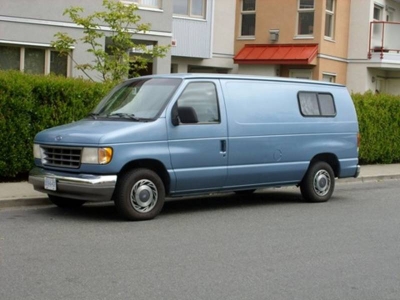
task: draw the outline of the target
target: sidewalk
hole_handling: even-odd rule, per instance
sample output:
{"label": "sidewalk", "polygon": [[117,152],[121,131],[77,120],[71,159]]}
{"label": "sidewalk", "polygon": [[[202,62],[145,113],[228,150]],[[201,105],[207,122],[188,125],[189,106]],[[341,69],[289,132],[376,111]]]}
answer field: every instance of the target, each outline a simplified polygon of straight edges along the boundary
{"label": "sidewalk", "polygon": [[[0,208],[11,207],[24,206],[41,205],[50,204],[46,194],[38,192],[33,189],[32,185],[27,182],[15,182],[11,183],[0,183]],[[336,182],[361,182],[376,181],[392,179],[400,179],[400,164],[390,164],[386,165],[362,165],[360,175],[358,178],[350,178],[340,179]]]}

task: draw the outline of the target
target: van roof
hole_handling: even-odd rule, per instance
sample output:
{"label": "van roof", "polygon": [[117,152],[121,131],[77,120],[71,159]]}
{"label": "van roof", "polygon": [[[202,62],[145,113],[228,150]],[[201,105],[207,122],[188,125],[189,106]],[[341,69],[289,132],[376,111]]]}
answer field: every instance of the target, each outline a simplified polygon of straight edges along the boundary
{"label": "van roof", "polygon": [[303,79],[280,77],[254,76],[254,75],[230,74],[224,74],[202,73],[174,73],[172,74],[163,74],[142,76],[141,78],[169,78],[192,79],[233,79],[256,80],[262,80],[276,82],[288,82],[310,84],[315,84],[326,85],[339,86],[344,87],[344,85],[340,84],[333,83],[321,81]]}

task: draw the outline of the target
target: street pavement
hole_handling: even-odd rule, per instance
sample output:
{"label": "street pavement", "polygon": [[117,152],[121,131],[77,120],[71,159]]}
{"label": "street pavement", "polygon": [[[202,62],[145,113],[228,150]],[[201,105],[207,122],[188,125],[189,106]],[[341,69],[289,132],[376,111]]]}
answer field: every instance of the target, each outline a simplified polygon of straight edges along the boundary
{"label": "street pavement", "polygon": [[[38,192],[33,189],[32,185],[27,182],[12,182],[8,183],[0,183],[0,208],[24,206],[41,205],[49,205],[50,203],[46,194]],[[392,179],[400,179],[400,164],[386,164],[382,165],[378,164],[376,165],[365,165],[361,166],[361,171],[358,178],[350,178],[340,179],[336,182],[361,182],[376,181]]]}

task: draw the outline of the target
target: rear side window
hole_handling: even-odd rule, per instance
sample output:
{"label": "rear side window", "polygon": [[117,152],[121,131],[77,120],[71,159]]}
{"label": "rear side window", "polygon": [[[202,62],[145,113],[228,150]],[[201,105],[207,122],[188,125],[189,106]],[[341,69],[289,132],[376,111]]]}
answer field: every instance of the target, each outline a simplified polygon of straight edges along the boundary
{"label": "rear side window", "polygon": [[336,110],[333,97],[332,95],[328,93],[306,92],[299,92],[298,95],[299,107],[302,115],[306,117],[334,117],[336,114]]}

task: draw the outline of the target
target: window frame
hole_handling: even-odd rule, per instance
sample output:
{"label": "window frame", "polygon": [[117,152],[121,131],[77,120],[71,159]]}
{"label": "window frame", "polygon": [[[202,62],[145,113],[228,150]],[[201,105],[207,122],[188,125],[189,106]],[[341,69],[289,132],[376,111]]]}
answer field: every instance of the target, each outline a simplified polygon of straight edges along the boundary
{"label": "window frame", "polygon": [[200,15],[192,14],[192,9],[193,5],[192,4],[194,0],[186,0],[187,4],[187,14],[183,14],[175,13],[173,7],[173,16],[175,17],[192,18],[196,19],[205,20],[207,15],[207,0],[198,0],[202,2],[203,6],[203,8],[202,15]]}
{"label": "window frame", "polygon": [[[240,37],[255,37],[256,29],[256,10],[257,0],[254,0],[254,10],[244,10],[243,8],[244,4],[244,0],[241,0],[241,10],[240,33]],[[254,15],[254,34],[244,35],[243,34],[243,17],[246,15]]]}
{"label": "window frame", "polygon": [[[218,90],[216,85],[215,82],[211,81],[190,81],[192,82],[188,82],[182,91],[179,95],[174,105],[177,109],[179,106],[179,102],[182,96],[190,85],[195,84],[200,84],[205,83],[210,84],[214,87],[215,95],[216,106],[217,110],[217,114],[218,120],[213,122],[210,121],[206,122],[202,122],[198,121],[197,123],[183,123],[179,120],[179,125],[210,125],[221,124],[222,120],[221,119],[221,114],[220,103],[218,95]],[[192,106],[191,105],[196,112],[197,115],[197,113],[196,109]]]}
{"label": "window frame", "polygon": [[[332,2],[332,10],[329,10],[327,6],[328,2],[327,1],[329,0],[326,0],[325,17],[325,27],[324,34],[325,38],[327,38],[333,40],[335,36],[335,27],[336,21],[335,23],[336,9],[336,0],[331,0]],[[327,28],[328,22],[327,24],[328,16],[332,18],[330,18],[329,27],[329,32],[327,36]]]}
{"label": "window frame", "polygon": [[[312,37],[314,36],[314,32],[315,14],[315,0],[311,0],[313,1],[313,7],[311,8],[301,8],[301,1],[303,0],[298,0],[297,13],[297,21],[296,36],[305,37]],[[306,33],[300,33],[301,26],[300,25],[300,15],[305,13],[312,13],[313,15],[313,19],[312,30],[311,34],[310,32]]]}
{"label": "window frame", "polygon": [[[306,91],[299,91],[297,94],[298,104],[300,113],[303,117],[308,118],[332,118],[336,117],[337,113],[335,102],[335,100],[332,94],[328,92],[324,92]],[[316,96],[318,106],[319,114],[305,114],[303,111],[300,98],[301,94],[312,94]],[[321,101],[319,97],[319,95],[329,95],[331,98],[334,111],[334,114],[322,114],[321,107]]]}

